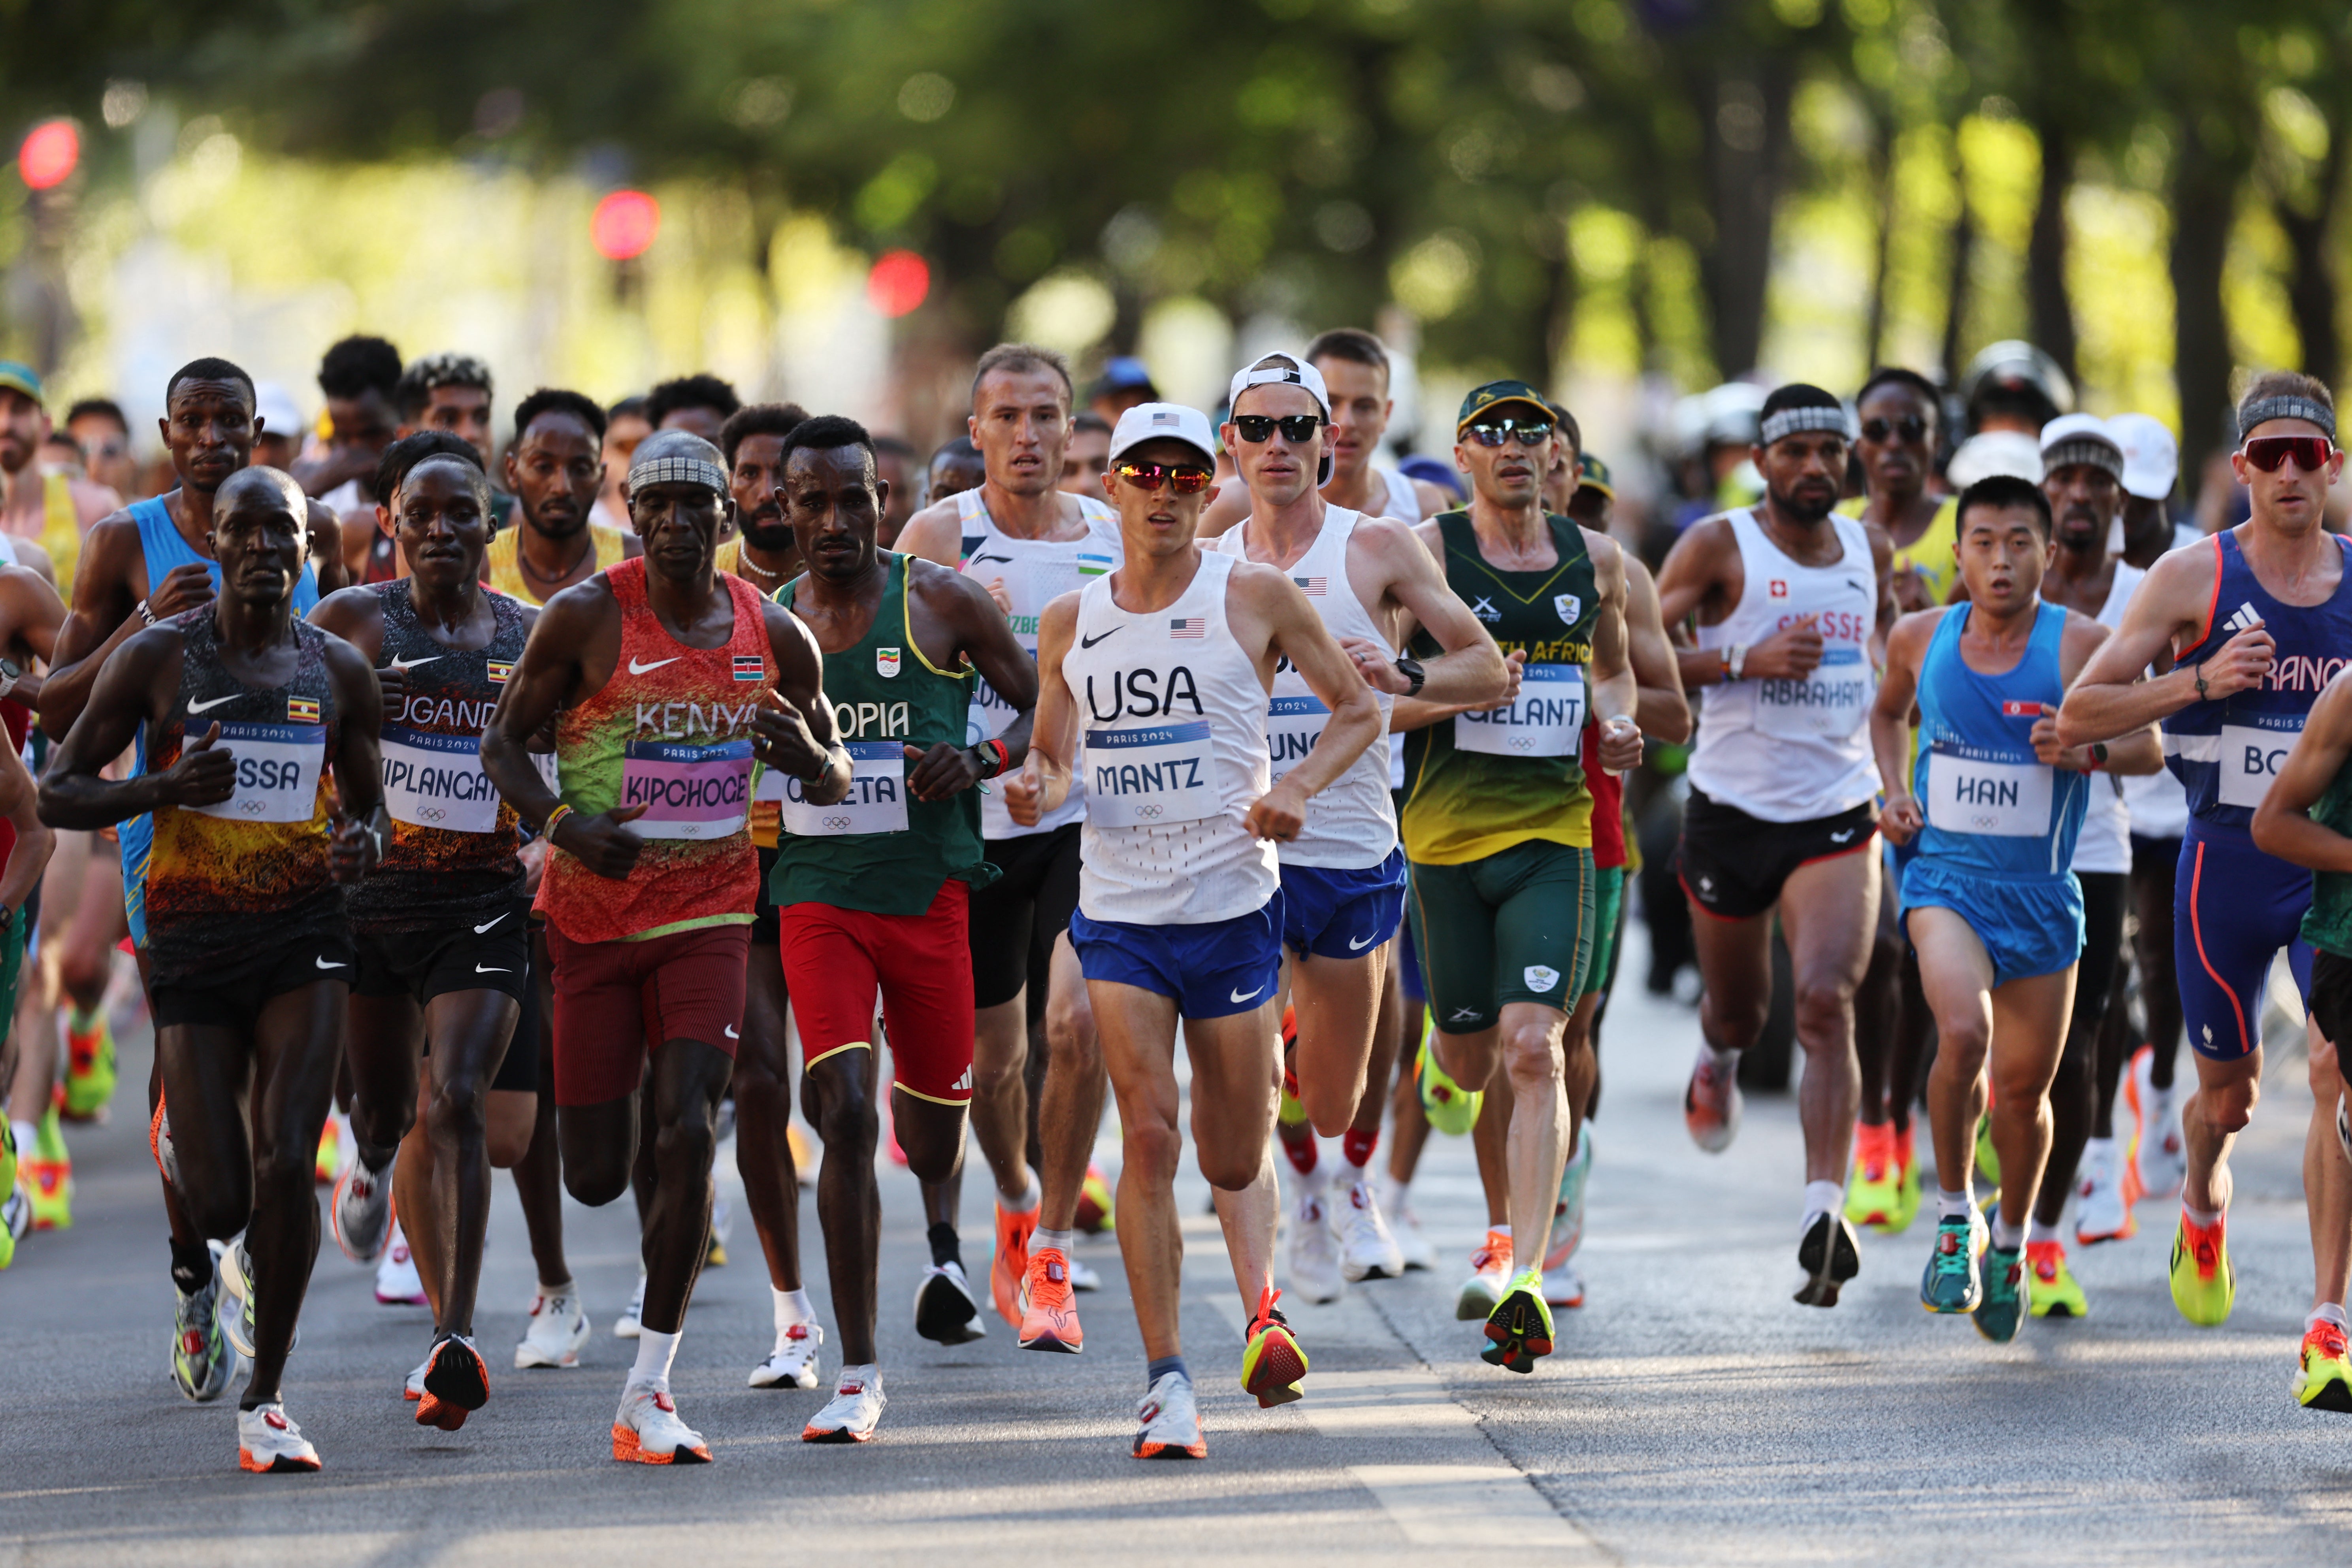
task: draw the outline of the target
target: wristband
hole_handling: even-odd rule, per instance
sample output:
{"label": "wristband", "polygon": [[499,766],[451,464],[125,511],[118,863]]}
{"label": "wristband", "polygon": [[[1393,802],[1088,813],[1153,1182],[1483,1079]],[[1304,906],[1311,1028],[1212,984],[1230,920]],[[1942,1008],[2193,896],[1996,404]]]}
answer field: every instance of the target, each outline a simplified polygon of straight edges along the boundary
{"label": "wristband", "polygon": [[574,808],[567,803],[559,803],[548,815],[541,827],[541,837],[551,843],[554,833],[561,821],[574,812]]}
{"label": "wristband", "polygon": [[2108,746],[2104,742],[2094,742],[2088,749],[2091,758],[2089,765],[2083,771],[2088,773],[2098,771],[2106,765],[2109,754]]}
{"label": "wristband", "polygon": [[1729,679],[1735,681],[1744,679],[1744,664],[1749,651],[1748,645],[1734,645],[1727,651],[1726,667]]}
{"label": "wristband", "polygon": [[992,778],[999,775],[1009,768],[1009,750],[1000,739],[989,738],[973,749],[981,754],[982,769],[982,777]]}
{"label": "wristband", "polygon": [[837,742],[824,753],[818,765],[810,774],[802,776],[803,784],[814,784],[822,778],[830,769],[835,752],[841,749],[841,743]]}
{"label": "wristband", "polygon": [[147,600],[142,598],[135,606],[135,612],[148,626],[152,626],[159,624],[159,617],[152,612]]}

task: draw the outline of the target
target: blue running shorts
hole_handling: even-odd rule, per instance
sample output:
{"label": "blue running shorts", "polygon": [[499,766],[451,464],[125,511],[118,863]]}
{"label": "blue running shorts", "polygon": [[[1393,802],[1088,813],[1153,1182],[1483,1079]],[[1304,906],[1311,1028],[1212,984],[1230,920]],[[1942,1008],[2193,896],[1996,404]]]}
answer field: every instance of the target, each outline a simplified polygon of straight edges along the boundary
{"label": "blue running shorts", "polygon": [[2071,871],[2061,879],[2002,879],[1950,866],[1925,855],[1913,858],[1904,870],[1900,891],[1904,913],[1921,907],[1945,908],[1959,915],[1978,936],[1992,963],[1996,987],[2011,980],[2057,973],[2076,963],[2085,939],[2083,899],[2079,884]]}
{"label": "blue running shorts", "polygon": [[1127,984],[1176,999],[1182,1018],[1204,1020],[1254,1010],[1274,997],[1279,975],[1285,899],[1280,889],[1258,910],[1217,922],[1151,926],[1091,920],[1081,909],[1073,915],[1068,931],[1086,978]]}
{"label": "blue running shorts", "polygon": [[1368,868],[1337,869],[1294,866],[1282,866],[1280,875],[1285,916],[1284,942],[1295,952],[1340,959],[1361,958],[1394,935],[1402,921],[1406,882],[1405,859],[1401,844],[1381,863]]}

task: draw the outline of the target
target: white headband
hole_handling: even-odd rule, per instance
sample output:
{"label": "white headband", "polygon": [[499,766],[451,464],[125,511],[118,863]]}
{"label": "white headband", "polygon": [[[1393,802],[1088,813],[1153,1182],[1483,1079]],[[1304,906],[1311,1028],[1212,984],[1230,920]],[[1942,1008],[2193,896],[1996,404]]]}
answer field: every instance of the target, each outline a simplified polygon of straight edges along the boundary
{"label": "white headband", "polygon": [[632,497],[644,486],[665,483],[688,483],[707,487],[723,497],[729,493],[727,477],[719,467],[698,458],[685,457],[661,457],[647,459],[634,466],[628,475],[627,489]]}
{"label": "white headband", "polygon": [[1782,407],[1762,419],[1758,444],[1768,447],[1790,435],[1811,430],[1831,431],[1851,439],[1851,431],[1845,410],[1838,405],[1811,405]]}

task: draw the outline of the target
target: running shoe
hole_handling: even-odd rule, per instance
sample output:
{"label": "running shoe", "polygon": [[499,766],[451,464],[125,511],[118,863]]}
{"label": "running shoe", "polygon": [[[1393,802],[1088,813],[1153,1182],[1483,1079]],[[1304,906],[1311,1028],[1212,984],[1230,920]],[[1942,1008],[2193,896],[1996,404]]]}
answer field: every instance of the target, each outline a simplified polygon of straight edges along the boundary
{"label": "running shoe", "polygon": [[1737,1082],[1737,1060],[1735,1057],[1717,1064],[1713,1051],[1702,1043],[1686,1087],[1684,1104],[1685,1125],[1695,1143],[1705,1152],[1719,1153],[1729,1147],[1737,1134],[1743,1112],[1743,1098]]}
{"label": "running shoe", "polygon": [[647,1281],[646,1274],[642,1269],[627,1307],[615,1321],[613,1330],[614,1337],[633,1340],[639,1338],[641,1331],[641,1317]]}
{"label": "running shoe", "polygon": [[959,1345],[985,1336],[985,1326],[981,1321],[980,1309],[960,1262],[927,1266],[919,1281],[914,1300],[915,1324],[919,1336],[944,1345]]}
{"label": "running shoe", "polygon": [[1990,1098],[1988,1090],[1987,1109],[1980,1116],[1977,1130],[1975,1150],[1976,1164],[1989,1184],[1997,1186],[2000,1179],[2000,1159],[1992,1140],[1990,1115]]}
{"label": "running shoe", "polygon": [[106,1109],[115,1090],[118,1078],[117,1051],[110,1025],[102,1009],[89,1031],[78,1032],[68,1026],[66,1036],[68,1059],[63,1080],[63,1113],[68,1120],[85,1122],[98,1119]]}
{"label": "running shoe", "polygon": [[1115,1228],[1114,1195],[1108,1182],[1099,1166],[1090,1162],[1087,1169],[1076,1211],[1075,1228],[1087,1234],[1100,1234]]}
{"label": "running shoe", "polygon": [[1413,1077],[1425,1115],[1433,1130],[1455,1136],[1466,1135],[1475,1123],[1484,1100],[1484,1092],[1465,1090],[1446,1074],[1437,1062],[1431,1047],[1431,1037],[1425,1037],[1414,1059]]}
{"label": "running shoe", "polygon": [[1381,1199],[1384,1216],[1391,1233],[1397,1242],[1404,1268],[1410,1271],[1433,1271],[1437,1261],[1435,1248],[1423,1232],[1411,1207],[1383,1191]]}
{"label": "running shoe", "polygon": [[215,1257],[215,1273],[226,1311],[221,1316],[220,1328],[238,1353],[250,1359],[255,1353],[256,1317],[253,1299],[252,1267],[242,1235]]}
{"label": "running shoe", "polygon": [[2347,1330],[2325,1320],[2308,1329],[2300,1347],[2298,1369],[2291,1386],[2295,1398],[2305,1408],[2338,1413],[2352,1413],[2352,1355],[2347,1355]]}
{"label": "running shoe", "polygon": [[1276,1306],[1282,1293],[1270,1286],[1264,1290],[1246,1333],[1241,1382],[1244,1391],[1255,1396],[1262,1409],[1302,1399],[1303,1392],[1297,1385],[1309,1370],[1308,1358]]}
{"label": "running shoe", "polygon": [[1069,1284],[1072,1289],[1080,1292],[1095,1292],[1102,1289],[1102,1277],[1081,1258],[1073,1256],[1067,1258]]}
{"label": "running shoe", "polygon": [[592,1330],[583,1301],[575,1291],[552,1297],[541,1295],[534,1298],[525,1337],[515,1346],[513,1360],[516,1370],[578,1367],[580,1353]]}
{"label": "running shoe", "polygon": [[1328,1215],[1319,1197],[1311,1192],[1301,1192],[1291,1210],[1288,1227],[1287,1270],[1293,1292],[1312,1304],[1326,1304],[1339,1300],[1345,1289],[1338,1246]]}
{"label": "running shoe", "polygon": [[175,1331],[172,1363],[173,1381],[184,1397],[204,1404],[222,1396],[234,1374],[236,1357],[218,1322],[218,1268],[214,1277],[194,1293],[175,1293]]}
{"label": "running shoe", "polygon": [[1543,1299],[1549,1306],[1564,1309],[1579,1309],[1584,1304],[1585,1285],[1571,1258],[1542,1271]]}
{"label": "running shoe", "polygon": [[72,1227],[72,1200],[74,1186],[70,1157],[62,1137],[58,1109],[54,1101],[37,1121],[35,1146],[29,1156],[19,1151],[19,1185],[26,1191],[30,1205],[34,1230],[63,1230]]}
{"label": "running shoe", "polygon": [[1038,1223],[1039,1209],[1034,1206],[1024,1213],[1008,1212],[999,1201],[994,1210],[994,1240],[990,1269],[990,1286],[994,1310],[1017,1331],[1022,1321],[1018,1294],[1025,1272],[1029,1240]]}
{"label": "running shoe", "polygon": [[2030,1300],[2021,1248],[1989,1247],[1982,1261],[1981,1300],[1972,1313],[1973,1325],[1984,1339],[1999,1344],[2015,1341],[2029,1312]]}
{"label": "running shoe", "polygon": [[423,1400],[425,1393],[425,1376],[430,1365],[430,1356],[429,1352],[427,1359],[421,1362],[407,1373],[404,1381],[404,1401],[410,1403],[418,1403]]}
{"label": "running shoe", "polygon": [[825,1332],[819,1323],[810,1322],[791,1324],[779,1335],[769,1357],[752,1370],[748,1381],[751,1388],[814,1390],[819,1384],[818,1363]]}
{"label": "running shoe", "polygon": [[1369,1182],[1359,1180],[1348,1189],[1348,1206],[1341,1215],[1340,1273],[1349,1282],[1401,1277],[1405,1266],[1402,1250],[1381,1213],[1379,1202]]}
{"label": "running shoe", "polygon": [[488,1393],[486,1365],[470,1338],[447,1334],[437,1341],[428,1354],[415,1420],[418,1425],[436,1426],[444,1431],[456,1431],[463,1426],[468,1415],[487,1404]]}
{"label": "running shoe", "polygon": [[179,1185],[179,1173],[176,1153],[165,1104],[160,1096],[151,1120],[150,1137],[151,1152],[159,1171],[167,1184],[176,1190]]}
{"label": "running shoe", "polygon": [[1056,1247],[1041,1247],[1029,1252],[1027,1271],[1023,1283],[1023,1312],[1017,1342],[1020,1349],[1077,1354],[1083,1352],[1083,1332],[1075,1303],[1066,1255]]}
{"label": "running shoe", "polygon": [[1923,1184],[1915,1146],[1916,1127],[1906,1125],[1895,1134],[1894,1155],[1897,1167],[1896,1206],[1887,1224],[1881,1227],[1883,1234],[1903,1234],[1915,1219],[1921,1206]]}
{"label": "running shoe", "polygon": [[240,1469],[256,1473],[316,1471],[322,1468],[317,1450],[303,1436],[299,1426],[286,1415],[282,1402],[273,1401],[237,1414]]}
{"label": "running shoe", "polygon": [[1592,1131],[1588,1123],[1580,1130],[1577,1151],[1565,1164],[1556,1203],[1551,1238],[1543,1266],[1549,1270],[1574,1255],[1580,1247],[1584,1226],[1586,1190],[1594,1158]]}
{"label": "running shoe", "polygon": [[2208,1226],[2198,1225],[2183,1214],[2179,1219],[2170,1261],[2170,1289],[2177,1309],[2187,1321],[2202,1326],[2217,1326],[2228,1321],[2234,1302],[2234,1271],[2227,1254],[2225,1215]]}
{"label": "running shoe", "polygon": [[2137,1127],[2132,1163],[2141,1194],[2160,1198],[2177,1197],[2185,1180],[2188,1160],[2176,1089],[2156,1088],[2149,1078],[2153,1063],[2153,1051],[2145,1047],[2133,1058],[2130,1086]]}
{"label": "running shoe", "polygon": [[1846,1219],[1856,1226],[1889,1227],[1897,1210],[1899,1173],[1894,1158],[1895,1133],[1891,1124],[1857,1123],[1854,1130],[1853,1158],[1843,1208]]}
{"label": "running shoe", "polygon": [[1489,1317],[1501,1301],[1513,1271],[1513,1239],[1507,1230],[1490,1227],[1482,1245],[1472,1253],[1473,1274],[1464,1282],[1457,1295],[1456,1321],[1482,1321]]}
{"label": "running shoe", "polygon": [[707,1244],[706,1267],[725,1267],[728,1262],[727,1244],[731,1235],[732,1205],[724,1192],[714,1193],[710,1227]]}
{"label": "running shoe", "polygon": [[2113,1139],[2092,1139],[2085,1144],[2079,1166],[2075,1230],[2078,1242],[2087,1247],[2112,1240],[2126,1239],[2137,1233],[2137,1224],[2118,1173],[2120,1152]]}
{"label": "running shoe", "polygon": [[1154,1381],[1138,1407],[1139,1427],[1131,1447],[1135,1458],[1145,1459],[1205,1458],[1206,1444],[1191,1381],[1182,1372],[1169,1371]]}
{"label": "running shoe", "polygon": [[1981,1215],[1972,1211],[1968,1216],[1951,1215],[1940,1219],[1919,1290],[1923,1307],[1931,1313],[1954,1314],[1972,1312],[1981,1303],[1983,1293],[1978,1259],[1988,1245],[1989,1232]]}
{"label": "running shoe", "polygon": [[329,1208],[335,1241],[346,1257],[356,1263],[374,1262],[382,1256],[393,1229],[393,1174],[397,1152],[380,1170],[370,1171],[363,1159],[354,1158],[337,1181]]}
{"label": "running shoe", "polygon": [[314,1155],[314,1176],[317,1184],[331,1186],[341,1175],[347,1145],[351,1142],[348,1114],[338,1110],[330,1113],[322,1126],[320,1142]]}
{"label": "running shoe", "polygon": [[2335,1122],[2337,1137],[2347,1161],[2352,1161],[2352,1098],[2340,1094]]}
{"label": "running shoe", "polygon": [[1793,1298],[1800,1304],[1827,1308],[1837,1305],[1842,1286],[1859,1273],[1858,1238],[1841,1213],[1823,1213],[1813,1217],[1800,1238],[1799,1263],[1807,1278]]}
{"label": "running shoe", "polygon": [[872,1438],[887,1404],[878,1368],[869,1366],[855,1369],[845,1367],[832,1400],[805,1425],[802,1436],[805,1443],[863,1443]]}
{"label": "running shoe", "polygon": [[12,1189],[0,1198],[0,1269],[5,1269],[12,1262],[16,1245],[32,1228],[31,1205],[25,1193],[19,1189]]}
{"label": "running shoe", "polygon": [[710,1450],[700,1434],[687,1426],[677,1415],[674,1400],[667,1386],[634,1383],[625,1388],[611,1428],[614,1461],[660,1465],[711,1462]]}
{"label": "running shoe", "polygon": [[2032,1315],[2038,1317],[2085,1318],[2089,1314],[2084,1291],[2070,1268],[2063,1242],[2028,1242],[2025,1252]]}
{"label": "running shoe", "polygon": [[1522,1374],[1533,1372],[1536,1360],[1552,1352],[1554,1323],[1545,1295],[1542,1272],[1530,1268],[1517,1274],[1486,1323],[1485,1335],[1490,1342],[1480,1351],[1481,1360]]}
{"label": "running shoe", "polygon": [[428,1300],[412,1253],[395,1218],[388,1229],[386,1244],[378,1265],[374,1289],[375,1300],[383,1305],[428,1305]]}

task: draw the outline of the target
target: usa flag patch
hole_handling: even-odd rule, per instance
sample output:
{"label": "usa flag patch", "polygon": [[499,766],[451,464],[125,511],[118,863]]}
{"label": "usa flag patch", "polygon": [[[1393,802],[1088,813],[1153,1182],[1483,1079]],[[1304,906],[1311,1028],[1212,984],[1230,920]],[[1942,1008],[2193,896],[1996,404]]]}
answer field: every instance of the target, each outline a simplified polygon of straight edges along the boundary
{"label": "usa flag patch", "polygon": [[317,700],[299,698],[289,696],[287,702],[287,718],[289,722],[320,723],[320,704]]}
{"label": "usa flag patch", "polygon": [[1309,596],[1320,596],[1328,594],[1328,578],[1323,575],[1295,577],[1294,582]]}
{"label": "usa flag patch", "polygon": [[763,679],[765,668],[763,659],[758,656],[734,656],[731,660],[733,679],[737,681],[756,681]]}
{"label": "usa flag patch", "polygon": [[1205,619],[1201,616],[1171,618],[1170,624],[1171,637],[1178,639],[1203,639],[1205,636]]}

